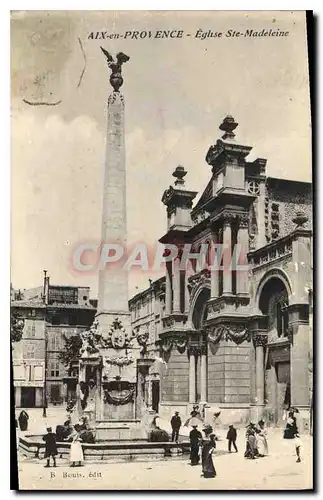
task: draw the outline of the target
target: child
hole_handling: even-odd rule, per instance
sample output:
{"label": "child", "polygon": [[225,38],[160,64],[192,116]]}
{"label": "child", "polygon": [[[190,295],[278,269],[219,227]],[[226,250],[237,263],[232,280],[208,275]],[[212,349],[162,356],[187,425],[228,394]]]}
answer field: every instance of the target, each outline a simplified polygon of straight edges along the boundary
{"label": "child", "polygon": [[293,439],[293,443],[295,447],[297,458],[296,462],[298,463],[301,462],[300,452],[301,444],[299,433],[299,431],[296,422],[296,418],[293,416],[293,412],[290,412],[289,415],[284,432],[284,436],[283,434],[284,439]]}
{"label": "child", "polygon": [[296,462],[298,463],[301,462],[300,451],[301,447],[301,443],[299,434],[295,434],[294,440],[296,452],[297,458]]}
{"label": "child", "polygon": [[228,450],[231,454],[231,446],[232,444],[236,452],[238,452],[237,445],[236,447],[237,432],[234,426],[233,425],[229,425],[229,429],[227,434],[228,444]]}
{"label": "child", "polygon": [[56,445],[56,434],[53,433],[51,427],[47,427],[47,434],[42,438],[45,442],[45,458],[47,458],[47,463],[44,467],[50,467],[50,457],[54,458],[53,459],[53,466],[56,467],[57,443]]}

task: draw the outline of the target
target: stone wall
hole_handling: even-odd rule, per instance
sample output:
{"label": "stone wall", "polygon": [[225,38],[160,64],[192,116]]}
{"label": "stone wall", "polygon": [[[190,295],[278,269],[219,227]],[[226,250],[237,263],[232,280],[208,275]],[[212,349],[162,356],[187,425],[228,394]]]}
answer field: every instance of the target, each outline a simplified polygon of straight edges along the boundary
{"label": "stone wall", "polygon": [[224,348],[225,381],[225,403],[250,403],[250,347],[248,343],[244,343],[241,345],[237,345],[233,342],[227,344]]}
{"label": "stone wall", "polygon": [[180,354],[177,350],[173,349],[171,352],[167,365],[167,370],[164,370],[164,374],[161,381],[161,388],[162,402],[187,402],[189,397],[189,363],[187,353]]}
{"label": "stone wall", "polygon": [[250,403],[250,346],[247,342],[239,346],[234,343],[223,341],[216,346],[209,348],[208,363],[208,401],[211,403]]}
{"label": "stone wall", "polygon": [[272,211],[272,205],[274,204],[278,205],[279,223],[279,237],[287,235],[296,227],[292,220],[296,215],[297,212],[301,211],[305,213],[309,220],[304,226],[305,229],[310,229],[312,226],[312,192],[311,184],[307,183],[287,181],[277,179],[267,178],[266,194],[269,204],[269,221],[271,221]]}
{"label": "stone wall", "polygon": [[23,359],[26,360],[30,359],[35,360],[44,360],[45,356],[45,342],[38,339],[24,339],[23,342]]}
{"label": "stone wall", "polygon": [[209,403],[219,403],[224,401],[225,374],[224,365],[224,346],[220,343],[214,346],[210,345],[208,349],[208,391],[207,389]]}

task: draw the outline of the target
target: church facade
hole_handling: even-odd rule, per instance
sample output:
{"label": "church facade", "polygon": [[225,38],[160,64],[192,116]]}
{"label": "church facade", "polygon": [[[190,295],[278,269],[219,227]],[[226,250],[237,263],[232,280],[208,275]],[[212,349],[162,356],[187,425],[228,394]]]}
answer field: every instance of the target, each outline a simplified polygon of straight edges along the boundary
{"label": "church facade", "polygon": [[[267,159],[259,158],[250,162],[248,156],[252,148],[237,142],[234,131],[238,124],[228,115],[220,126],[223,135],[207,152],[206,161],[210,168],[210,180],[197,202],[193,205],[198,193],[185,189],[185,169],[178,166],[174,172],[175,183],[165,191],[162,200],[167,212],[167,231],[159,240],[166,246],[165,255],[171,254],[168,248],[177,247],[178,253],[166,263],[166,277],[158,282],[158,295],[154,294],[154,287],[130,299],[130,310],[139,332],[141,322],[148,333],[147,366],[148,381],[152,379],[160,382],[159,414],[167,418],[176,410],[188,415],[195,403],[205,408],[206,416],[212,416],[215,409],[220,409],[222,422],[239,423],[264,417],[269,423],[280,424],[285,410],[290,406],[297,407],[302,415],[305,427],[309,427],[312,399],[312,188],[310,183],[267,177],[266,172]],[[154,297],[153,307],[158,311],[158,317],[151,312],[146,322],[135,319],[134,312],[143,298]],[[162,360],[157,371],[155,361],[149,369],[148,358]],[[156,336],[155,321],[160,325]]]}

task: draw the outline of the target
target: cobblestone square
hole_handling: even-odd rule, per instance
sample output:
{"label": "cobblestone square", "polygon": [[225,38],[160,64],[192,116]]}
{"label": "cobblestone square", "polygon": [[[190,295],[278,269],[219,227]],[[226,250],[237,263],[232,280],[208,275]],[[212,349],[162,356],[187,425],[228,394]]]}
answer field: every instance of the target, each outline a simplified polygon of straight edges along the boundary
{"label": "cobblestone square", "polygon": [[[296,463],[295,449],[292,441],[282,439],[282,429],[268,429],[269,456],[253,460],[244,459],[244,429],[239,429],[238,434],[238,453],[227,453],[226,430],[217,430],[220,439],[217,443],[217,451],[214,457],[214,462],[217,473],[216,478],[208,479],[201,478],[201,466],[191,467],[188,456],[160,461],[144,462],[87,464],[79,468],[71,468],[65,460],[57,460],[58,468],[44,468],[45,460],[29,461],[19,456],[19,473],[20,489],[55,490],[61,489],[72,490],[147,490],[272,490],[304,490],[313,488],[312,471],[312,436],[302,435],[302,463]],[[61,421],[65,411],[58,409],[54,411],[49,410],[49,415],[45,422],[39,411],[31,413],[30,428],[25,434],[42,433],[47,422],[54,426]],[[187,434],[188,429],[183,428],[182,435]],[[166,422],[162,422],[163,426],[169,430]]]}

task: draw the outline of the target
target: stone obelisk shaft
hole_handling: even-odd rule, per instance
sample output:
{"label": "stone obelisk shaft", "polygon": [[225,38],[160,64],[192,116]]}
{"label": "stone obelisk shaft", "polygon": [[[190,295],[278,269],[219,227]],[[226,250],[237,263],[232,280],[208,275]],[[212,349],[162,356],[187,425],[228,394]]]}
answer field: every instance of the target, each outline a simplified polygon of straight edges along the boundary
{"label": "stone obelisk shaft", "polygon": [[[114,92],[109,95],[107,110],[107,129],[104,187],[102,218],[102,243],[106,250],[110,244],[116,244],[121,246],[126,253],[127,233],[126,208],[126,173],[125,150],[124,109],[124,97],[118,92]],[[124,267],[125,259],[106,264],[104,269],[99,269],[98,318],[104,336],[117,315],[119,319],[129,314],[128,307],[128,274]],[[115,252],[110,250],[110,255]]]}

